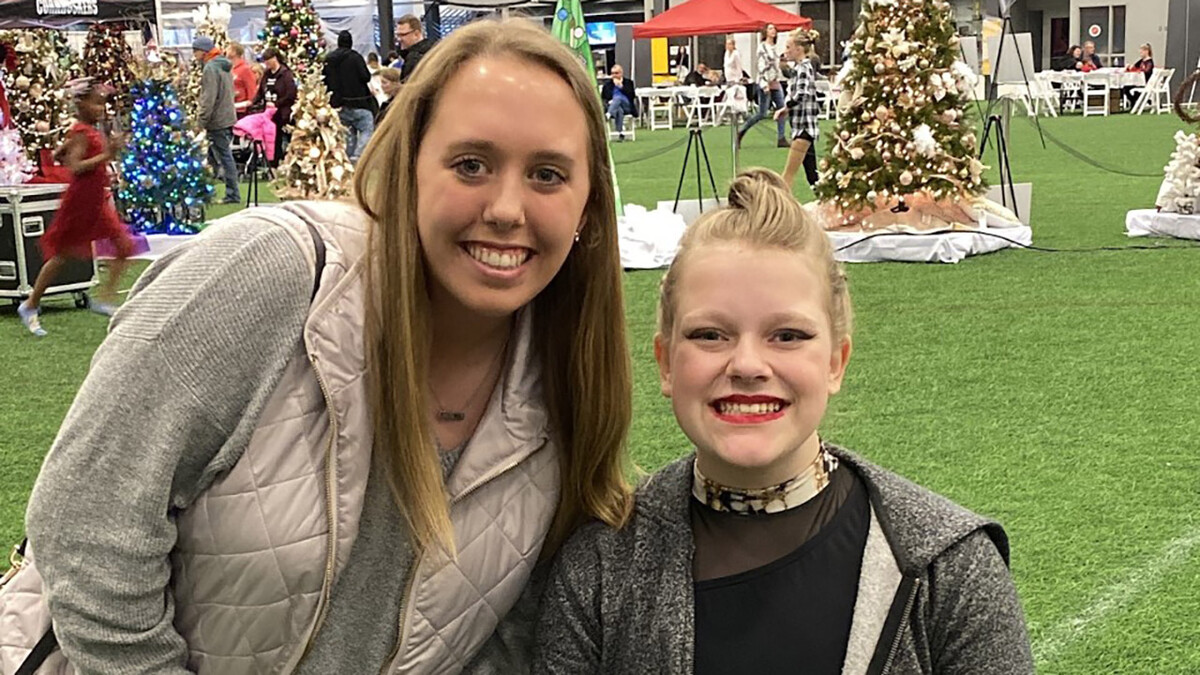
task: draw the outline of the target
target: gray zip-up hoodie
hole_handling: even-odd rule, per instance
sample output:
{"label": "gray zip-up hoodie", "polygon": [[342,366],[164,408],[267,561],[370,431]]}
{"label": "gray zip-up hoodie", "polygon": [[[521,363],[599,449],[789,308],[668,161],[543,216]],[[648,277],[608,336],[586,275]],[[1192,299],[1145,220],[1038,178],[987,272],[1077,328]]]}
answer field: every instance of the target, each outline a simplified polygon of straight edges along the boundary
{"label": "gray zip-up hoodie", "polygon": [[[1033,661],[1023,614],[1008,568],[1008,539],[1000,526],[840,448],[825,446],[866,483],[872,510],[843,675],[933,673],[988,675],[1033,674]],[[693,542],[689,516],[694,455],[671,464],[649,480],[638,492],[634,516],[619,532],[595,522],[584,527],[561,550],[542,600],[533,673],[571,675],[644,673],[686,675],[693,673],[694,606],[692,568]]]}
{"label": "gray zip-up hoodie", "polygon": [[217,130],[231,128],[237,121],[235,104],[231,62],[226,57],[218,55],[204,64],[201,82],[201,102],[198,125],[205,130]]}

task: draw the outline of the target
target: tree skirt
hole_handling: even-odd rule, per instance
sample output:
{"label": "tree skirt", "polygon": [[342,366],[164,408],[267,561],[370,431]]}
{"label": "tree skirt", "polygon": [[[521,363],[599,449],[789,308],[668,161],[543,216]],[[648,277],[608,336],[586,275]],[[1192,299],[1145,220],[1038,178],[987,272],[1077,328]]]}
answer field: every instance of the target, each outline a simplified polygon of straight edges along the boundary
{"label": "tree skirt", "polygon": [[[1005,207],[984,198],[967,205],[924,205],[902,212],[879,211],[871,215],[862,229],[852,229],[843,226],[827,232],[834,246],[836,258],[843,262],[881,262],[885,261],[957,263],[967,257],[1032,244],[1032,231]],[[823,205],[806,203],[806,209],[823,223],[830,221],[831,215]]]}
{"label": "tree skirt", "polygon": [[1149,236],[1182,238],[1187,239],[1200,240],[1200,215],[1159,212],[1153,209],[1129,210],[1126,219],[1126,232],[1129,237]]}
{"label": "tree skirt", "polygon": [[[144,235],[140,234],[134,234],[135,248],[134,258],[146,260],[156,260],[172,248],[192,239],[196,235],[188,234],[177,235],[157,234]],[[97,241],[94,250],[97,258],[115,258],[115,251],[107,241]]]}

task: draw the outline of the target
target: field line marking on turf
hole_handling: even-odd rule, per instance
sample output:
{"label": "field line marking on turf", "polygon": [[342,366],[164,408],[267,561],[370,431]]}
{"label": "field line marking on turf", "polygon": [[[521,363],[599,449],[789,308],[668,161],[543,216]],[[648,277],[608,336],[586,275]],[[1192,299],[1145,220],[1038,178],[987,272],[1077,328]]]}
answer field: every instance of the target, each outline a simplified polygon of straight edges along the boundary
{"label": "field line marking on turf", "polygon": [[1185,563],[1200,543],[1200,525],[1168,543],[1159,555],[1144,565],[1134,569],[1123,579],[1105,589],[1095,602],[1077,615],[1053,627],[1034,647],[1035,660],[1039,671],[1057,660],[1060,655],[1092,628],[1104,622],[1110,614],[1136,599],[1143,597],[1161,582],[1166,576]]}

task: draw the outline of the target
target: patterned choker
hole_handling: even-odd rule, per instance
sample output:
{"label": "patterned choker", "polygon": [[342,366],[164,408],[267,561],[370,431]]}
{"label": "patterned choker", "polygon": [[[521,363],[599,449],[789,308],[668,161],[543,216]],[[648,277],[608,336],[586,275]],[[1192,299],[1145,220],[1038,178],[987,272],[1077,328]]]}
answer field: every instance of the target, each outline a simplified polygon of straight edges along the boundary
{"label": "patterned choker", "polygon": [[748,489],[725,487],[701,475],[698,462],[694,463],[693,497],[713,510],[747,516],[752,515],[776,513],[802,505],[818,495],[830,483],[830,476],[838,466],[838,459],[823,446],[811,465],[798,476],[771,487]]}

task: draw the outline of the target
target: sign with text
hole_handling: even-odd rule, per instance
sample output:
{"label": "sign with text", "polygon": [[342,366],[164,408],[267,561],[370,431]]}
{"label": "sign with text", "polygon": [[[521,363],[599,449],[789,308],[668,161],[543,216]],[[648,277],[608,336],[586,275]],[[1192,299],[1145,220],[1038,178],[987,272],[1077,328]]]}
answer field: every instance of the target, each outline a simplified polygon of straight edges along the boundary
{"label": "sign with text", "polygon": [[126,19],[155,22],[155,0],[0,0],[0,28],[59,28],[79,23],[91,23],[97,21]]}

